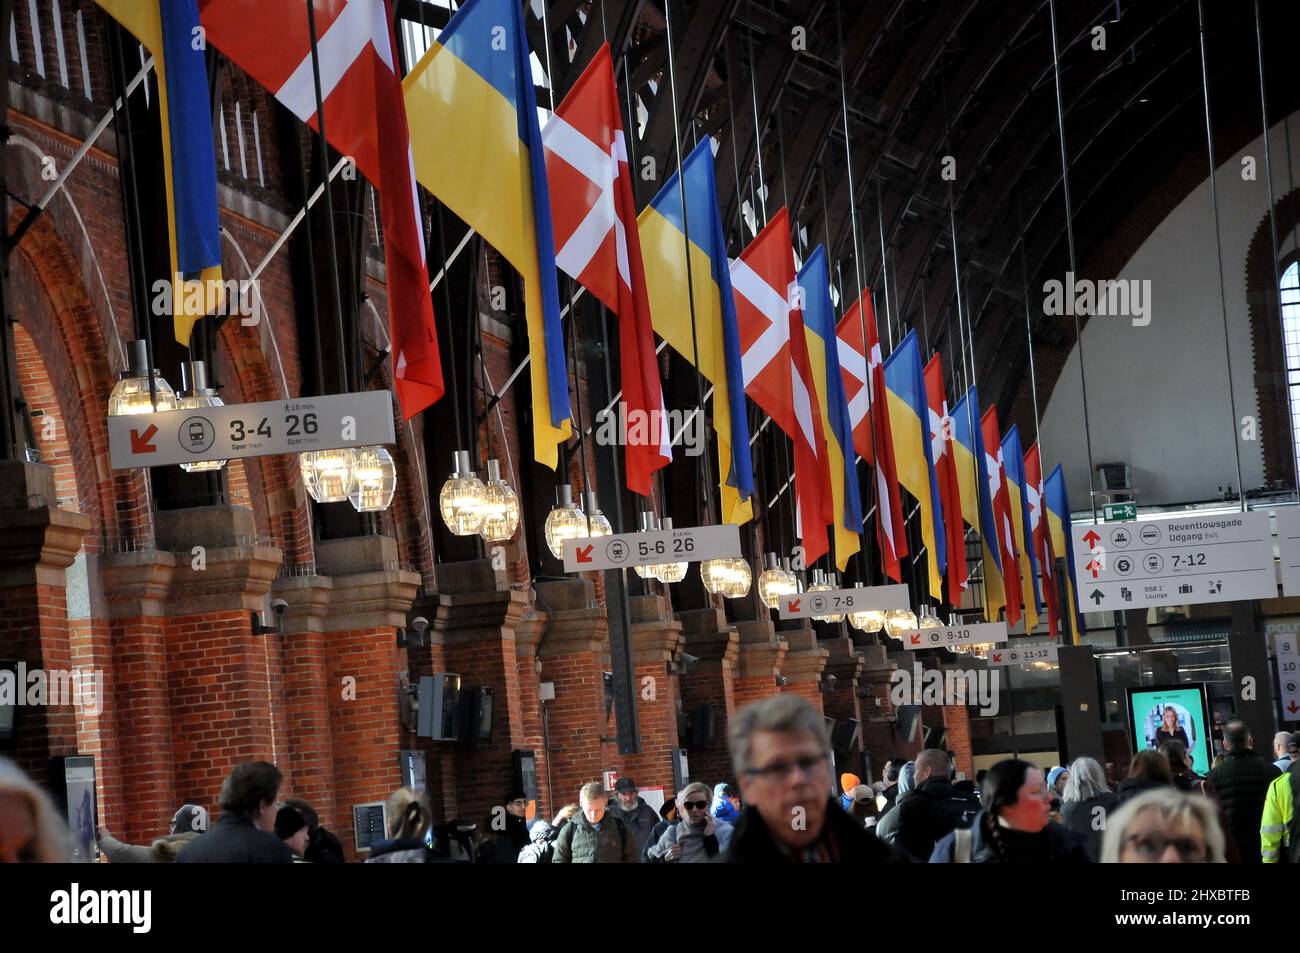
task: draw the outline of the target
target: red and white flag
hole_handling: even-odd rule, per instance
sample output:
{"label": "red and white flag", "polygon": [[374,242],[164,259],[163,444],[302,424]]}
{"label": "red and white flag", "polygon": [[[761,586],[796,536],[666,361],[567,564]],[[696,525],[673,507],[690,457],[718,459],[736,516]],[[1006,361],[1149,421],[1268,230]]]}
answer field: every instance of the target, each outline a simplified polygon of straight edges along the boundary
{"label": "red and white flag", "polygon": [[603,44],[542,131],[553,218],[557,265],[619,316],[622,400],[626,408],[626,482],[630,490],[649,498],[653,473],[671,461],[672,453],[660,381],[637,227],[637,216],[610,51]]}
{"label": "red and white flag", "polygon": [[[313,0],[325,125],[331,147],[355,160],[357,170],[379,190],[388,286],[389,329],[394,385],[404,420],[414,416],[444,395],[444,385],[430,294],[424,243],[405,108],[388,0]],[[317,129],[315,88],[306,5],[299,3],[270,3],[265,0],[200,0],[200,19],[209,41],[270,92],[298,118]]]}
{"label": "red and white flag", "polygon": [[960,486],[952,445],[953,439],[953,427],[945,394],[941,358],[937,352],[924,368],[930,436],[934,469],[938,483],[946,540],[948,602],[954,606],[960,604],[961,594],[967,587],[969,574],[966,560],[965,527],[962,517]]}
{"label": "red and white flag", "polygon": [[1058,604],[1051,539],[1044,512],[1045,502],[1045,490],[1038,445],[1036,442],[1024,456],[1025,480],[1024,490],[1029,503],[1030,523],[1029,533],[1039,567],[1042,593],[1048,609],[1050,635],[1055,638],[1057,628]]}
{"label": "red and white flag", "polygon": [[1022,604],[1019,565],[1019,554],[1011,514],[1010,498],[1005,477],[1005,460],[1001,445],[1001,435],[995,406],[990,406],[985,412],[981,421],[989,493],[997,535],[1005,598],[1006,620],[1008,626],[1014,626],[1022,617]]}
{"label": "red and white flag", "polygon": [[794,443],[795,486],[801,537],[808,565],[829,551],[827,526],[833,519],[828,457],[800,307],[787,210],[782,207],[730,267],[740,337],[744,390]]}
{"label": "red and white flag", "polygon": [[[837,325],[837,347],[854,436],[854,448],[858,455],[875,467],[877,534],[885,574],[897,582],[902,582],[901,559],[908,551],[901,499],[893,450],[892,430],[886,404],[883,360],[869,291],[852,305]],[[878,446],[879,455],[872,453]]]}

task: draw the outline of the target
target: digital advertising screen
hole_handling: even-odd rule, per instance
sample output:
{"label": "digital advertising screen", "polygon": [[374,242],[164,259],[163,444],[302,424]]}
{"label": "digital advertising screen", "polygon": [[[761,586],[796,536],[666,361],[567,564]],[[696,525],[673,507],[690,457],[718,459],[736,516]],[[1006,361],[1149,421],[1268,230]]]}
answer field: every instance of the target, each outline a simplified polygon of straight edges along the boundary
{"label": "digital advertising screen", "polygon": [[1130,720],[1130,739],[1135,753],[1144,750],[1156,750],[1167,741],[1174,740],[1182,742],[1188,750],[1194,771],[1203,777],[1211,769],[1212,747],[1207,694],[1204,684],[1184,684],[1172,686],[1127,689]]}

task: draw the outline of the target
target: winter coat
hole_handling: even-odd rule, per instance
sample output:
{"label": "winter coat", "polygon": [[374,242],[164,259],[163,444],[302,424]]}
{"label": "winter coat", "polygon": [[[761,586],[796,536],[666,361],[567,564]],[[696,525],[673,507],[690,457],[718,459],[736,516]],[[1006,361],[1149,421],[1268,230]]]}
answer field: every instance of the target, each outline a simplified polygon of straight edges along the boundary
{"label": "winter coat", "polygon": [[[907,859],[901,852],[880,841],[839,808],[836,800],[828,797],[825,822],[819,843],[834,862],[854,864],[869,863],[906,863]],[[723,862],[784,864],[802,862],[780,847],[757,809],[751,806],[744,809],[740,820],[732,834],[730,847],[722,855]]]}
{"label": "winter coat", "polygon": [[304,853],[305,860],[312,863],[344,863],[345,859],[342,844],[336,835],[321,826],[312,833],[307,847]]}
{"label": "winter coat", "polygon": [[634,836],[619,819],[606,812],[598,829],[592,826],[583,813],[576,814],[562,829],[556,841],[552,863],[638,863],[639,859]]}
{"label": "winter coat", "polygon": [[100,848],[108,856],[110,863],[173,863],[180,850],[187,844],[199,836],[201,832],[188,831],[178,834],[167,835],[155,839],[149,846],[125,844],[110,835],[101,837],[99,841]]}
{"label": "winter coat", "polygon": [[250,818],[228,812],[222,814],[209,831],[192,840],[182,848],[175,858],[175,863],[292,863],[294,858],[292,850],[274,834],[258,829]]}
{"label": "winter coat", "polygon": [[955,829],[968,827],[981,809],[980,801],[955,794],[949,779],[931,777],[904,796],[877,826],[876,835],[881,840],[905,851],[917,861],[923,863],[928,861],[936,842]]}
{"label": "winter coat", "polygon": [[1123,804],[1135,797],[1148,791],[1167,786],[1162,782],[1147,779],[1133,778],[1127,778],[1120,782],[1115,791],[1118,798],[1118,806]]}
{"label": "winter coat", "polygon": [[518,852],[517,863],[531,863],[548,864],[552,863],[555,842],[559,836],[560,830],[551,826],[548,822],[540,819],[530,832],[531,842]]}
{"label": "winter coat", "polygon": [[365,863],[448,863],[452,862],[449,856],[440,853],[427,845],[422,837],[381,841],[372,845]]}
{"label": "winter coat", "polygon": [[1113,792],[1106,791],[1086,800],[1065,802],[1061,812],[1063,824],[1070,830],[1084,839],[1086,848],[1090,858],[1094,863],[1099,861],[1106,822],[1112,811],[1119,805],[1119,796]]}
{"label": "winter coat", "polygon": [[719,822],[733,825],[737,823],[741,817],[741,813],[727,798],[715,798],[711,807],[710,814]]}
{"label": "winter coat", "polygon": [[651,854],[651,849],[656,846],[662,836],[675,822],[661,819],[655,826],[641,853],[640,863],[660,863],[661,859]]}
{"label": "winter coat", "polygon": [[1260,822],[1269,786],[1279,774],[1275,766],[1249,748],[1228,750],[1219,766],[1210,772],[1208,779],[1215,789],[1227,819],[1230,834],[1244,863],[1260,863]]}
{"label": "winter coat", "polygon": [[702,863],[709,862],[729,848],[733,837],[733,826],[710,816],[703,827],[697,828],[684,821],[671,825],[661,836],[657,843],[649,847],[649,853],[656,861],[667,862],[666,854],[674,843],[682,844],[682,853],[675,863]]}
{"label": "winter coat", "polygon": [[[986,812],[981,812],[970,829],[971,843],[970,863],[1090,863],[1083,838],[1061,825],[1050,821],[1044,829],[1034,835],[1001,827],[995,836],[990,831],[992,820]],[[954,831],[938,842],[930,858],[930,863],[954,863],[956,839],[959,831]]]}
{"label": "winter coat", "polygon": [[1300,863],[1300,817],[1296,810],[1296,804],[1300,799],[1300,762],[1294,762],[1288,771],[1274,780],[1269,788],[1261,819],[1261,855],[1264,863]]}
{"label": "winter coat", "polygon": [[632,811],[625,811],[616,797],[610,801],[607,813],[619,819],[634,836],[638,854],[641,855],[646,847],[651,843],[651,834],[660,821],[658,813],[639,796]]}

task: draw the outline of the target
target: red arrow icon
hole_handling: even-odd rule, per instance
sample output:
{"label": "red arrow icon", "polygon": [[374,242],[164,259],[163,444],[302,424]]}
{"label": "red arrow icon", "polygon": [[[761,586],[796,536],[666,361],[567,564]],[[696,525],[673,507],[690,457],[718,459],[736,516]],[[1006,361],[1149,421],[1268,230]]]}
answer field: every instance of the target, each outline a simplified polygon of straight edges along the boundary
{"label": "red arrow icon", "polygon": [[1094,579],[1098,577],[1098,571],[1103,567],[1095,557],[1089,562],[1085,568],[1090,571]]}
{"label": "red arrow icon", "polygon": [[920,644],[921,640],[920,632],[914,634],[910,637],[912,645]]}
{"label": "red arrow icon", "polygon": [[787,611],[792,612],[796,612],[800,609],[801,599],[794,599],[789,602]]}
{"label": "red arrow icon", "polygon": [[1293,701],[1287,706],[1287,710],[1294,715],[1299,711],[1300,711],[1300,707],[1297,706],[1296,702]]}
{"label": "red arrow icon", "polygon": [[1001,653],[995,653],[992,660],[996,663],[1001,661],[1002,657]]}
{"label": "red arrow icon", "polygon": [[130,433],[131,451],[136,454],[154,453],[158,450],[151,441],[158,431],[158,426],[151,424],[142,434],[137,430],[133,428]]}
{"label": "red arrow icon", "polygon": [[582,547],[575,547],[576,562],[581,563],[592,563],[591,554],[594,545],[589,545]]}
{"label": "red arrow icon", "polygon": [[1100,540],[1100,536],[1093,530],[1090,530],[1083,538],[1089,545],[1090,549],[1094,548],[1096,543]]}

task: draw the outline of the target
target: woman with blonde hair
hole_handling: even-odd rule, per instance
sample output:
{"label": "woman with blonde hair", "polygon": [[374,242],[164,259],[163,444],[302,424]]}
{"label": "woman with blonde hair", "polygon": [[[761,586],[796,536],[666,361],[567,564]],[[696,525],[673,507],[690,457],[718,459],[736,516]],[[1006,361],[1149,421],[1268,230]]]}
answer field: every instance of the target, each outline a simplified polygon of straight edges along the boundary
{"label": "woman with blonde hair", "polygon": [[1102,863],[1225,863],[1225,837],[1212,802],[1204,797],[1183,792],[1171,787],[1159,787],[1137,796],[1112,813],[1106,827],[1101,856]]}
{"label": "woman with blonde hair", "polygon": [[432,822],[432,816],[423,796],[407,786],[395,790],[390,796],[385,807],[389,838],[371,847],[366,863],[417,863],[428,862],[430,850],[425,839]]}
{"label": "woman with blonde hair", "polygon": [[67,827],[48,795],[13,762],[0,757],[0,863],[61,863],[70,861],[70,839]]}

